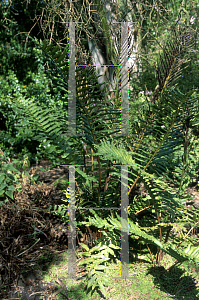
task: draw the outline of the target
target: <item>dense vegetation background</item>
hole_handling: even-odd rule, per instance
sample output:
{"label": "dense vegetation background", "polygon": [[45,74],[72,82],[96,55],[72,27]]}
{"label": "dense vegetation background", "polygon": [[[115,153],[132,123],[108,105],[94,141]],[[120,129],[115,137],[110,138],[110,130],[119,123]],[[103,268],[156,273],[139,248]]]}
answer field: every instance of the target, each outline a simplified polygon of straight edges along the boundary
{"label": "dense vegetation background", "polygon": [[[30,97],[34,96],[39,105],[46,105],[57,109],[63,114],[64,93],[59,91],[52,77],[47,71],[46,62],[41,50],[39,50],[32,40],[29,39],[27,33],[34,37],[41,39],[49,35],[49,31],[42,32],[41,23],[37,17],[42,15],[42,12],[46,5],[45,1],[13,1],[8,6],[8,2],[2,1],[0,6],[1,10],[0,37],[1,41],[0,52],[1,63],[0,68],[0,99],[1,103],[0,110],[0,146],[7,156],[20,155],[28,154],[30,161],[34,162],[45,155],[54,163],[58,162],[53,146],[47,140],[37,141],[37,129],[31,126],[26,126],[28,121],[15,112],[6,99],[7,96],[13,96],[17,97],[22,96]],[[134,89],[130,93],[130,106],[132,110],[131,117],[138,107],[143,106],[147,103],[143,93],[151,93],[157,85],[157,80],[154,65],[157,60],[159,47],[158,46],[159,38],[164,36],[165,40],[169,34],[165,28],[174,23],[178,15],[181,1],[169,2],[167,4],[170,14],[163,11],[162,16],[166,18],[167,22],[163,23],[157,17],[158,10],[154,10],[150,20],[149,18],[150,10],[146,11],[145,15],[142,21],[141,34],[142,40],[140,49],[141,51],[141,58],[142,72],[133,78],[132,75],[130,85]],[[199,73],[198,69],[199,63],[198,45],[197,30],[196,32],[195,43],[188,66],[183,72],[179,81],[178,86],[181,91],[185,92],[193,88],[198,89],[199,82],[198,79]],[[191,0],[185,3],[186,11],[192,18],[193,23],[189,25],[197,29],[199,24],[196,16],[198,8]],[[63,44],[67,42],[67,38],[62,36],[65,30],[63,25],[55,21],[57,41],[62,40]],[[139,23],[141,18],[135,8],[135,18]],[[136,121],[131,119],[131,126]],[[48,20],[47,14],[42,18]],[[179,22],[184,22],[183,19]]]}

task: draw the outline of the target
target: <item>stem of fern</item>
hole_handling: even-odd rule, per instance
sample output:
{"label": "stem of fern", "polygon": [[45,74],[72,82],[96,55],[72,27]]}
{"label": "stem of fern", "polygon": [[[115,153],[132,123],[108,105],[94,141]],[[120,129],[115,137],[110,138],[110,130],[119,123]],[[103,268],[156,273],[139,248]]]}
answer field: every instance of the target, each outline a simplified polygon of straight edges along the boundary
{"label": "stem of fern", "polygon": [[152,254],[149,247],[147,243],[146,244],[146,245],[149,251],[152,261],[154,268],[155,266]]}
{"label": "stem of fern", "polygon": [[[91,147],[91,155],[92,169],[92,176],[94,176],[94,168],[93,155],[93,150]],[[92,182],[92,190],[93,188],[93,180]]]}
{"label": "stem of fern", "polygon": [[119,83],[119,70],[120,66],[118,66],[117,73],[116,89],[116,106],[118,106],[119,91],[119,85],[118,87]]}
{"label": "stem of fern", "polygon": [[180,184],[178,194],[178,198],[180,193],[180,192],[182,185],[183,178],[185,173],[186,164],[188,151],[187,150],[189,142],[188,131],[189,127],[187,123],[185,126],[184,143],[184,150],[183,165],[183,169],[180,181]]}
{"label": "stem of fern", "polygon": [[[96,140],[92,124],[92,120],[91,122],[90,117],[86,109],[85,110],[85,106],[81,103],[81,99],[79,97],[79,101],[81,105],[81,107],[85,114],[89,123],[91,132],[93,137],[94,143],[97,144],[96,141]],[[100,207],[100,200],[101,184],[101,167],[100,160],[99,156],[97,156],[98,162],[99,178],[98,194],[98,204]]]}

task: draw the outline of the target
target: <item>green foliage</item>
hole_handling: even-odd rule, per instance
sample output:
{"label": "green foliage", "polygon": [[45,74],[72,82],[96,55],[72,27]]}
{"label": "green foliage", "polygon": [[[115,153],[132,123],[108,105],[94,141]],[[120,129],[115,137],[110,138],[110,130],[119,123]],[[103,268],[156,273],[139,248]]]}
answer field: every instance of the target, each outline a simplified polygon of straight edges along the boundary
{"label": "green foliage", "polygon": [[[148,192],[148,197],[136,205],[134,200],[130,204],[131,212],[135,215],[129,218],[129,234],[132,239],[140,238],[147,244],[152,245],[176,258],[179,263],[189,260],[198,260],[198,248],[190,246],[180,250],[171,241],[163,243],[163,237],[167,235],[169,228],[174,228],[175,224],[180,228],[183,224],[185,212],[182,203],[191,197],[184,192],[198,166],[198,143],[192,134],[198,123],[198,96],[193,89],[184,93],[179,89],[172,87],[178,74],[179,63],[183,61],[182,50],[186,53],[190,45],[189,32],[181,30],[174,34],[173,41],[164,47],[162,56],[157,61],[158,89],[153,77],[150,88],[155,89],[152,97],[139,96],[137,102],[130,105],[130,120],[133,120],[137,107],[140,106],[141,113],[131,124],[131,138],[113,135],[120,132],[120,112],[114,104],[104,100],[105,90],[100,91],[94,72],[84,68],[79,69],[79,73],[76,77],[77,85],[76,109],[77,131],[78,136],[67,136],[68,116],[66,108],[68,104],[68,47],[62,50],[52,42],[32,40],[34,54],[37,59],[38,71],[28,73],[23,84],[23,90],[16,73],[12,69],[8,74],[8,79],[2,76],[1,86],[5,88],[0,96],[3,104],[2,115],[7,120],[8,142],[15,146],[16,141],[12,139],[15,134],[21,143],[24,137],[27,141],[29,137],[39,143],[36,147],[42,155],[54,153],[59,153],[64,157],[65,163],[83,165],[83,170],[77,167],[76,189],[77,193],[78,206],[91,205],[100,206],[120,206],[120,178],[119,167],[113,164],[129,165],[129,194],[138,181],[142,181]],[[99,212],[92,220],[88,215],[89,222],[81,224],[92,225],[102,229],[104,235],[99,244],[92,249],[82,245],[86,250],[83,255],[89,257],[85,261],[87,272],[87,284],[88,290],[92,286],[92,291],[98,286],[105,296],[106,277],[103,272],[106,268],[105,262],[115,255],[113,249],[118,250],[119,235],[121,228],[121,219],[118,215],[109,217],[105,212],[102,219]],[[147,210],[150,206],[150,213],[155,214],[154,220],[150,222],[139,221],[139,211]],[[56,214],[60,215],[64,221],[68,223],[67,206],[63,205],[54,208]],[[96,158],[90,165],[86,163],[87,155]],[[43,66],[44,62],[48,63],[50,72],[45,73]],[[55,93],[51,99],[49,95],[53,83],[55,87]],[[20,131],[19,127],[25,124],[27,131]],[[5,180],[6,176],[2,175],[1,180]],[[5,140],[5,132],[1,135]],[[185,48],[184,37],[187,43]],[[52,82],[49,73],[53,78]]]}
{"label": "green foliage", "polygon": [[[91,151],[95,150],[93,144],[99,143],[101,139],[108,135],[110,135],[118,132],[117,126],[118,122],[119,111],[113,108],[108,106],[108,100],[106,107],[106,102],[101,103],[99,100],[94,87],[96,82],[96,77],[92,74],[87,74],[87,71],[82,69],[81,79],[77,79],[77,89],[81,91],[81,96],[77,96],[77,131],[80,135],[82,131],[85,133],[82,139],[83,143],[87,144]],[[45,141],[45,136],[61,149],[70,163],[74,163],[78,159],[77,164],[83,164],[83,154],[82,143],[74,139],[66,137],[67,129],[66,124],[67,126],[66,118],[67,114],[64,109],[61,114],[57,114],[57,110],[53,110],[46,107],[40,108],[35,99],[35,97],[31,99],[24,99],[24,97],[19,97],[16,99],[10,96],[10,101],[20,113],[22,110],[24,114],[31,126],[36,126],[40,130],[38,135],[36,136],[36,140]],[[40,44],[43,50],[46,54],[46,57],[50,60],[52,70],[52,73],[56,71],[55,80],[62,90],[67,91],[68,83],[67,79],[68,61],[59,61],[62,56],[55,46],[46,47],[46,42]],[[100,203],[100,190],[102,183],[99,168],[103,168],[103,164],[98,161],[98,173],[96,176],[95,167],[93,171],[94,176],[88,177],[91,168],[87,168],[87,172],[84,176],[80,169],[76,169],[82,179],[86,184],[85,188],[88,189],[88,181],[91,187],[93,182],[97,180],[99,184],[98,193],[98,203]],[[83,78],[85,80],[87,87],[83,88],[82,79]],[[76,151],[75,155],[71,151],[71,146],[75,147]],[[63,53],[63,57],[67,55],[66,48]]]}
{"label": "green foliage", "polygon": [[59,205],[54,205],[52,208],[52,204],[51,206],[50,204],[48,209],[51,214],[53,213],[61,218],[63,222],[68,223],[69,219],[68,210],[68,206],[64,205],[66,204],[61,204]]}
{"label": "green foliage", "polygon": [[[86,256],[86,259],[82,260],[78,265],[86,265],[86,270],[87,272],[85,280],[87,285],[87,291],[93,293],[95,288],[99,287],[103,295],[106,296],[106,293],[104,285],[108,284],[108,277],[106,273],[106,270],[108,267],[106,263],[112,258],[117,258],[115,251],[119,252],[118,251],[120,248],[120,237],[118,232],[116,233],[113,229],[109,227],[109,231],[105,231],[103,227],[105,226],[106,229],[107,220],[96,215],[96,214],[93,210],[89,210],[96,216],[92,219],[89,217],[89,222],[83,221],[78,223],[78,225],[87,224],[85,225],[91,224],[99,228],[103,235],[103,237],[99,238],[97,242],[97,245],[90,249],[87,245],[81,243],[81,246],[84,248],[85,252],[78,254],[81,256]],[[92,224],[92,220],[95,221]]]}
{"label": "green foliage", "polygon": [[[177,247],[169,242],[166,246],[158,240],[152,235],[150,235],[144,230],[146,229],[140,227],[130,220],[129,221],[129,235],[131,238],[137,236],[144,240],[148,244],[154,244],[163,251],[167,253],[178,260],[179,263],[183,263],[183,262],[188,260],[193,261],[199,263],[199,247],[193,247],[190,243],[186,248],[182,249],[177,249]],[[82,222],[82,224],[86,224],[88,226],[94,225],[98,228],[102,228],[107,229],[111,232],[114,230],[120,233],[121,229],[121,217],[116,214],[116,218],[109,217],[105,220],[100,217],[93,211],[94,217],[88,217],[89,220],[86,222]],[[88,251],[84,254],[81,255],[88,255],[88,253],[92,253],[93,249],[97,249],[95,247],[89,250],[87,246],[86,250]],[[111,234],[109,248],[112,244],[112,240],[115,245],[115,240]],[[106,231],[102,231],[107,235],[102,239],[106,240],[108,235]],[[117,249],[120,247],[114,245],[113,249]],[[95,257],[89,259],[90,264]],[[108,250],[108,245],[105,241],[105,243]],[[103,251],[107,251],[106,248],[103,248]],[[85,262],[83,261],[80,263],[82,264]],[[119,236],[119,234],[116,235]]]}
{"label": "green foliage", "polygon": [[87,245],[81,243],[80,245],[87,251],[83,252],[82,255],[87,257],[87,258],[80,262],[78,265],[86,264],[86,268],[87,274],[86,279],[87,287],[87,291],[88,293],[91,289],[91,295],[93,294],[96,287],[99,287],[103,295],[106,296],[106,293],[104,285],[108,284],[109,279],[107,274],[104,271],[108,268],[106,265],[106,261],[110,260],[109,256],[110,254],[114,256],[114,252],[115,251],[111,250],[116,248],[114,245],[110,244],[109,246],[105,245],[101,242],[99,244],[91,249],[89,249]]}
{"label": "green foliage", "polygon": [[[27,153],[32,163],[45,156],[51,160],[58,162],[57,154],[52,145],[45,148],[45,142],[44,144],[36,138],[37,134],[37,127],[31,125],[21,112],[14,109],[13,104],[9,102],[7,98],[12,97],[18,98],[23,97],[30,97],[34,96],[34,99],[41,108],[45,105],[62,113],[63,100],[63,96],[53,84],[53,81],[45,68],[45,59],[42,54],[42,50],[37,48],[34,41],[28,39],[26,33],[26,25],[29,31],[31,12],[25,10],[13,0],[11,8],[19,9],[18,14],[13,14],[12,10],[6,7],[2,7],[0,18],[1,25],[0,30],[0,59],[2,63],[0,65],[0,141],[2,150],[10,157],[17,154],[22,158]],[[15,16],[23,14],[23,22],[19,19]],[[34,3],[31,1],[31,6],[38,5],[38,1]]]}
{"label": "green foliage", "polygon": [[[189,58],[186,64],[186,68],[180,69],[180,73],[178,77],[178,87],[180,91],[186,94],[190,89],[191,86],[198,91],[198,66],[199,62],[198,43],[198,20],[197,16],[198,12],[198,8],[191,3],[179,1],[174,1],[171,3],[165,3],[165,9],[162,9],[161,4],[157,2],[148,10],[147,4],[143,2],[141,12],[136,13],[136,21],[140,22],[140,27],[141,27],[139,39],[141,44],[139,50],[139,54],[141,70],[134,75],[132,79],[132,92],[130,92],[132,103],[130,101],[130,108],[134,106],[134,102],[136,102],[138,96],[142,93],[142,98],[146,97],[157,89],[158,81],[158,64],[157,64],[163,49],[166,50],[165,44],[170,40],[171,44],[175,43],[175,37],[173,37],[171,30],[171,26],[182,28],[187,26],[191,30],[193,35],[192,46],[187,53]],[[147,98],[139,108],[139,113],[143,105],[143,108],[151,102]],[[163,68],[167,69],[167,66],[164,59],[163,63],[165,64]],[[132,117],[131,123],[133,128],[134,118]],[[198,132],[198,125],[193,131]],[[166,9],[166,6],[172,14],[170,15]],[[194,23],[190,22],[194,16]],[[161,21],[164,15],[164,22]],[[177,71],[174,78],[177,78]]]}
{"label": "green foliage", "polygon": [[27,171],[27,170],[30,166],[30,162],[27,155],[24,155],[23,159],[22,161],[16,160],[12,161],[12,163],[10,162],[8,157],[6,157],[5,152],[0,158],[0,167],[1,165],[0,172],[0,206],[2,201],[6,203],[9,199],[14,200],[13,196],[13,192],[16,191],[21,191],[22,187],[22,186],[27,179],[31,183],[29,184],[34,184],[39,176],[35,174],[35,175],[30,176]]}
{"label": "green foliage", "polygon": [[19,182],[20,172],[20,171],[13,166],[13,163],[8,164],[5,155],[4,155],[0,157],[0,167],[1,165],[0,172],[0,205],[2,201],[7,202],[9,198],[13,200],[13,193],[15,190],[15,185]]}

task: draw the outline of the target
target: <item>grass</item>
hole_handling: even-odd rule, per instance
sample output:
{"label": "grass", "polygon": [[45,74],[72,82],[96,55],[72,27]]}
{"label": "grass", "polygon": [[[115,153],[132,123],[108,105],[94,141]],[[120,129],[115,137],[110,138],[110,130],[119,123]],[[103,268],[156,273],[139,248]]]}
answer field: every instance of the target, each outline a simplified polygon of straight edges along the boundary
{"label": "grass", "polygon": [[[129,264],[129,277],[127,280],[121,279],[116,279],[113,277],[120,277],[120,261],[108,265],[107,273],[110,277],[109,285],[106,287],[107,295],[107,299],[112,300],[117,300],[126,299],[131,300],[138,299],[142,300],[155,299],[169,299],[190,300],[199,299],[199,265],[196,266],[192,263],[173,268],[171,272],[166,272],[162,275],[162,268],[154,267],[145,261],[149,259],[147,255],[144,262],[139,260]],[[82,279],[78,280],[73,280],[68,278],[68,254],[67,251],[65,252],[52,257],[52,256],[47,257],[40,262],[37,267],[41,269],[44,282],[57,282],[58,279],[65,287],[61,293],[57,295],[57,299],[66,299],[66,294],[69,299],[96,300],[103,299],[102,295],[99,292],[95,291],[93,295],[90,294],[86,295],[86,285]],[[169,256],[165,254],[163,261],[166,269],[173,264],[174,260]],[[82,277],[80,271],[77,276]]]}

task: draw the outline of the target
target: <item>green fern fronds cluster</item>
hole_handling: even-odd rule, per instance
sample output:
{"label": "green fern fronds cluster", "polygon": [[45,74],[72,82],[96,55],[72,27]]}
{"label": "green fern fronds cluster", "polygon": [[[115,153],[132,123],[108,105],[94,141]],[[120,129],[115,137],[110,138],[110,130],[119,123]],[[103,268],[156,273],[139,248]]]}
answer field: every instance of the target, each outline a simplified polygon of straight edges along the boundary
{"label": "green fern fronds cluster", "polygon": [[84,252],[80,254],[87,257],[87,258],[81,261],[80,261],[78,265],[82,265],[85,264],[87,273],[86,277],[87,289],[88,293],[89,292],[91,288],[91,294],[93,293],[95,288],[98,286],[105,297],[106,295],[105,285],[107,285],[109,281],[109,278],[105,271],[108,267],[107,265],[106,267],[106,262],[110,259],[109,255],[115,256],[113,249],[115,249],[120,248],[112,244],[107,245],[103,245],[102,241],[96,246],[95,246],[91,249],[89,249],[87,245],[81,243],[80,245],[87,251]]}
{"label": "green fern fronds cluster", "polygon": [[[15,105],[16,110],[23,111],[24,115],[30,123],[34,123],[38,129],[38,139],[48,138],[65,153],[66,164],[83,165],[83,171],[80,167],[76,168],[77,173],[76,182],[79,204],[83,206],[92,203],[99,206],[114,206],[120,202],[120,194],[121,178],[118,165],[128,165],[128,178],[129,196],[137,183],[142,181],[148,193],[147,199],[138,207],[131,202],[133,214],[138,216],[139,211],[147,209],[155,216],[154,221],[143,227],[139,221],[129,215],[129,235],[132,239],[138,237],[148,244],[156,246],[159,250],[167,253],[177,259],[179,263],[190,260],[198,261],[198,247],[189,246],[185,249],[179,249],[169,243],[163,242],[164,234],[167,241],[170,232],[178,217],[183,218],[185,214],[183,202],[190,199],[190,195],[182,196],[187,185],[186,175],[198,152],[198,145],[189,133],[198,123],[198,115],[197,100],[193,89],[185,95],[172,86],[182,66],[183,56],[191,45],[192,35],[187,29],[173,34],[173,44],[169,41],[158,63],[158,79],[159,85],[151,99],[150,111],[146,111],[146,115],[143,119],[138,115],[139,130],[131,126],[131,137],[120,137],[120,112],[114,103],[104,99],[106,95],[105,88],[101,91],[97,83],[97,79],[93,71],[89,71],[85,68],[79,68],[76,77],[77,86],[76,111],[76,128],[77,136],[67,136],[68,117],[66,109],[61,115],[54,110],[38,106],[34,98],[9,98]],[[121,219],[118,215],[105,218],[100,218],[100,211],[93,219],[89,216],[89,221],[81,224],[91,225],[101,229],[108,229],[108,234],[105,230],[103,240],[92,249],[82,245],[86,251],[82,255],[89,257],[84,261],[88,272],[88,287],[100,287],[105,296],[105,291],[103,282],[106,278],[103,273],[106,269],[104,264],[110,257],[115,255],[113,249],[118,250],[118,241],[121,228]],[[63,93],[68,97],[68,72],[67,47],[63,52],[56,46],[50,45],[45,41],[38,44],[43,50],[46,55],[51,73]],[[65,97],[64,108],[68,105]],[[60,209],[61,214],[66,208]],[[179,220],[178,225],[182,225]]]}
{"label": "green fern fronds cluster", "polygon": [[[173,257],[177,259],[178,259],[179,263],[187,260],[191,260],[195,262],[199,263],[199,247],[194,247],[190,245],[186,246],[188,247],[184,249],[178,249],[174,246],[168,243],[167,245],[162,243],[153,236],[148,234],[144,229],[135,224],[130,220],[129,221],[129,236],[132,237],[137,236],[144,240],[147,244],[152,244],[156,246]],[[121,217],[117,215],[116,214],[116,218],[114,218],[110,217],[105,220],[100,217],[93,211],[92,212],[94,216],[95,217],[88,217],[88,221],[87,222],[83,222],[81,223],[86,224],[89,226],[93,225],[99,228],[102,228],[110,230],[108,231],[114,231],[112,230],[119,232],[121,231]],[[170,224],[166,223],[168,224],[158,224],[160,225],[164,225],[168,226]],[[198,254],[195,257],[194,254]]]}

